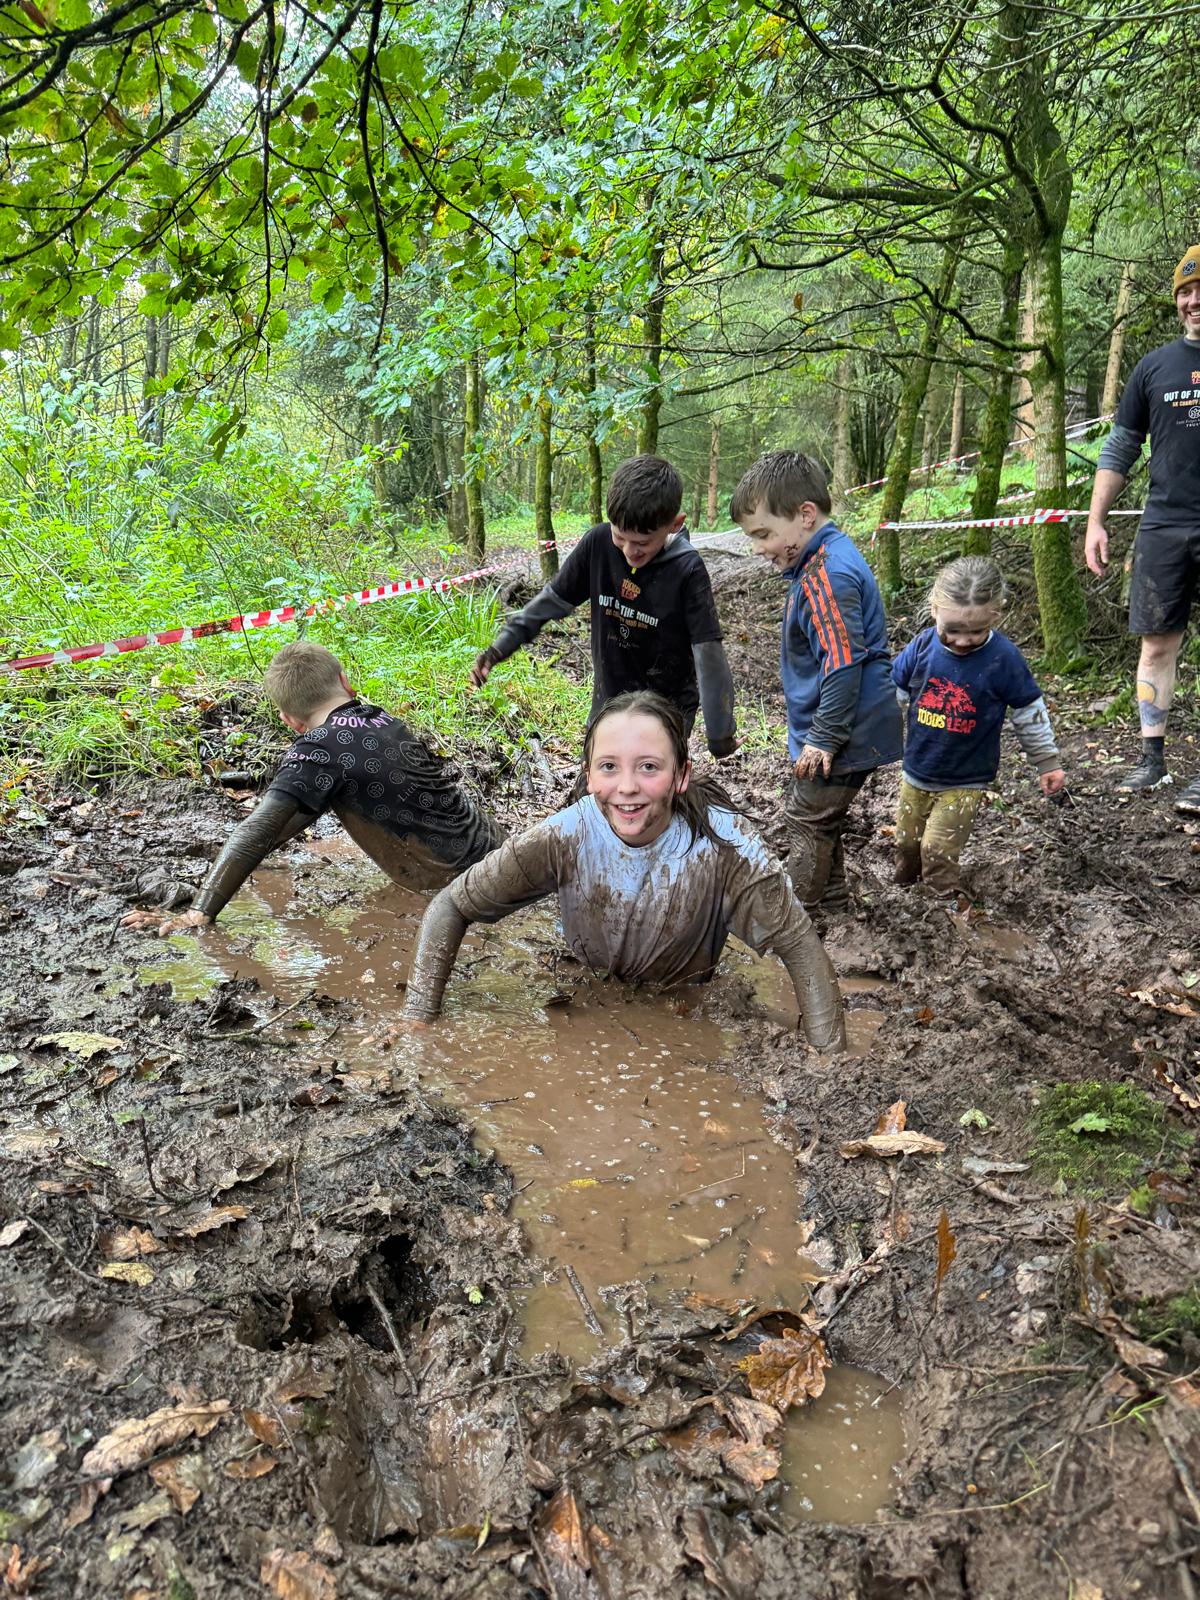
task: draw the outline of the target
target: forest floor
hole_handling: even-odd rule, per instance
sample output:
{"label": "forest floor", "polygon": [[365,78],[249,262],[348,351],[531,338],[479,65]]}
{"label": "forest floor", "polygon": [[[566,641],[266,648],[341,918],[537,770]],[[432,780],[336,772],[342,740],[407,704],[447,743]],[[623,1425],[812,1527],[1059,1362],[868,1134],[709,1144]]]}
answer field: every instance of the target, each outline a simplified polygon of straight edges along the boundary
{"label": "forest floor", "polygon": [[[737,960],[692,1018],[663,997],[621,997],[558,972],[550,923],[536,914],[483,959],[471,945],[446,1033],[383,1052],[374,1036],[396,1007],[417,907],[324,839],[294,846],[199,944],[202,960],[119,927],[128,905],[197,881],[250,796],[160,781],[46,795],[44,823],[0,835],[6,1053],[0,1055],[0,1593],[168,1600],[267,1593],[310,1600],[363,1596],[750,1597],[760,1600],[1120,1600],[1133,1595],[1194,1600],[1200,1581],[1200,1245],[1194,1135],[1200,1110],[1200,830],[1173,812],[1171,791],[1123,799],[1112,788],[1136,741],[1094,698],[1064,688],[1053,701],[1072,797],[1048,806],[1012,747],[969,850],[970,906],[889,883],[895,772],[874,779],[854,813],[847,846],[857,911],[828,941],[860,1028],[853,1057],[821,1062],[751,989]],[[548,1187],[538,1177],[567,1105],[536,1072],[558,1050],[594,1058],[615,1039],[625,1057],[594,1082],[633,1090],[664,1187],[696,1205],[684,1275],[630,1268],[616,1287],[549,1255],[608,1180],[563,1175],[602,1162],[606,1107]],[[711,558],[739,691],[758,716],[781,718],[775,659],[779,582],[744,559]],[[472,770],[509,824],[551,810],[566,792],[572,752],[540,749],[523,764],[482,749]],[[784,752],[739,757],[721,774],[778,846]],[[849,1485],[860,1441],[882,1464],[874,1514],[795,1492],[807,1459]],[[805,1442],[823,1400],[776,1413],[820,1371],[819,1333],[835,1366],[877,1375],[869,1401],[846,1399]],[[742,1171],[710,1182],[671,1097],[698,1091],[706,1138]],[[573,1321],[586,1344],[575,1362],[522,1334],[549,1276],[554,1297],[538,1326]],[[846,1156],[897,1100],[906,1102],[909,1154]],[[777,1202],[718,1227],[726,1197],[735,1211],[757,1137]],[[614,1182],[623,1236],[651,1202],[645,1163]],[[1172,740],[1181,770],[1200,770],[1195,727]],[[213,744],[241,724],[233,701],[211,710]],[[870,1437],[868,1411],[900,1418],[892,1445]],[[733,1135],[724,1119],[750,1106],[759,1132]]]}

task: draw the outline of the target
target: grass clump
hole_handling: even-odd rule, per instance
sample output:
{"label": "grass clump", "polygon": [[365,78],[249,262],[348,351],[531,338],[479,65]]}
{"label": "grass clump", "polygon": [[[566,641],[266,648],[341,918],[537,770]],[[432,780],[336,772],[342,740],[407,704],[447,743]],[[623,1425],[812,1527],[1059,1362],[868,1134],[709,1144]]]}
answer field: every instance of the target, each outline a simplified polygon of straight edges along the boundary
{"label": "grass clump", "polygon": [[1184,1167],[1195,1137],[1171,1123],[1163,1106],[1133,1084],[1089,1082],[1053,1085],[1045,1094],[1035,1114],[1034,1164],[1048,1176],[1079,1192],[1099,1194],[1134,1188],[1150,1167],[1170,1172]]}
{"label": "grass clump", "polygon": [[1133,1314],[1132,1320],[1140,1336],[1149,1342],[1174,1346],[1179,1344],[1184,1336],[1200,1337],[1200,1282],[1193,1282],[1184,1292],[1164,1301],[1144,1301]]}

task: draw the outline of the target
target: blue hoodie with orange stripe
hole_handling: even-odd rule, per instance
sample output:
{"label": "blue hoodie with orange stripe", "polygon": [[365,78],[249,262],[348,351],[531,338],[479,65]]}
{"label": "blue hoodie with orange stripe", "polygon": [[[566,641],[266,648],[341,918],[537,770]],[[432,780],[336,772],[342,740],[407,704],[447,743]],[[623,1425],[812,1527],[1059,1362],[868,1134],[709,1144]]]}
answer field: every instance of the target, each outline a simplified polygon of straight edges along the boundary
{"label": "blue hoodie with orange stripe", "polygon": [[869,770],[900,760],[902,753],[902,723],[892,683],[883,602],[873,573],[849,537],[832,522],[826,522],[785,575],[789,585],[782,626],[781,675],[788,712],[788,753],[795,762],[805,742],[833,753],[832,774]]}

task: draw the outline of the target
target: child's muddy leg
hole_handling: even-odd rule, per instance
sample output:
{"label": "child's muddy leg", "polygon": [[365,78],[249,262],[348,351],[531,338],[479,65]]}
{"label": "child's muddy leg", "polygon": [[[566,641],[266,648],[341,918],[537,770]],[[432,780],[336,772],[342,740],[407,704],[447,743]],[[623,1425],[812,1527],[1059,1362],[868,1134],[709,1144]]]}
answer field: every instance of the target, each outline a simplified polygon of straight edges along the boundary
{"label": "child's muddy leg", "polygon": [[849,904],[841,839],[846,813],[866,778],[866,773],[849,773],[832,780],[793,778],[785,798],[785,817],[789,846],[788,869],[796,895],[811,915],[819,909],[823,914],[844,910]]}
{"label": "child's muddy leg", "polygon": [[930,810],[937,795],[917,789],[902,779],[901,784],[894,838],[895,844],[895,862],[894,881],[899,884],[910,884],[918,880],[922,874],[921,842]]}
{"label": "child's muddy leg", "polygon": [[971,832],[982,796],[982,791],[970,789],[956,789],[941,792],[933,796],[921,845],[922,876],[925,883],[939,893],[954,893],[961,888],[960,858]]}

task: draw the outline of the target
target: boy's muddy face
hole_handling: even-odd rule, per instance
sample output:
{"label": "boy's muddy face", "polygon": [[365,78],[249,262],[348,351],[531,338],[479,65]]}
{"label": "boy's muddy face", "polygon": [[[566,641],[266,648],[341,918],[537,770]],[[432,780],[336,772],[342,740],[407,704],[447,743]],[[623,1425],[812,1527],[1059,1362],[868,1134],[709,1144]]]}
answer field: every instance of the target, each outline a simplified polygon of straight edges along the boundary
{"label": "boy's muddy face", "polygon": [[663,834],[671,822],[673,797],[687,788],[690,775],[690,762],[681,772],[676,765],[667,731],[654,717],[634,712],[606,717],[596,729],[587,775],[588,788],[614,832],[628,845],[647,846]]}
{"label": "boy's muddy face", "polygon": [[635,570],[646,565],[661,552],[670,536],[683,526],[684,518],[682,513],[654,531],[646,533],[623,530],[610,523],[611,538],[614,544],[624,557],[629,566]]}
{"label": "boy's muddy face", "polygon": [[966,655],[981,647],[998,621],[998,614],[992,606],[966,606],[947,604],[930,607],[940,643],[953,654]]}
{"label": "boy's muddy face", "polygon": [[811,539],[814,531],[825,519],[825,514],[811,502],[805,502],[794,516],[775,515],[760,506],[742,520],[743,530],[751,541],[755,553],[778,570],[785,571],[793,566]]}

